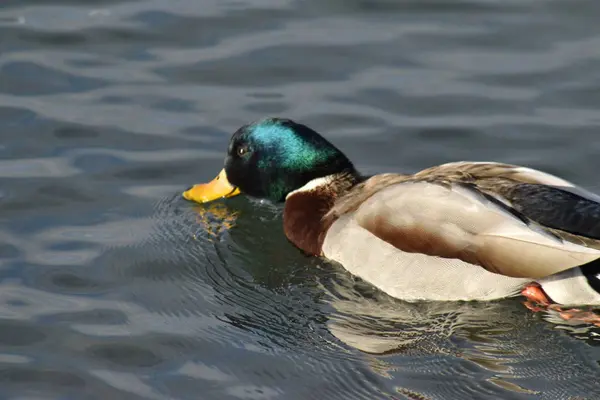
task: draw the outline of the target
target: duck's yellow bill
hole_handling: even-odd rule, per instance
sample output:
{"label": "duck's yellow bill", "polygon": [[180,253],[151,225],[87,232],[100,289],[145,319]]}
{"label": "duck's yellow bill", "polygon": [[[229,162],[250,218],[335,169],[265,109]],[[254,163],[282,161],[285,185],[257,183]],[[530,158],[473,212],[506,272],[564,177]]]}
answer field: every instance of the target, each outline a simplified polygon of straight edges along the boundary
{"label": "duck's yellow bill", "polygon": [[232,197],[241,193],[238,188],[233,186],[228,182],[225,170],[224,168],[215,179],[210,182],[205,184],[198,184],[183,193],[183,197],[188,200],[197,202],[198,203],[205,203],[223,197]]}

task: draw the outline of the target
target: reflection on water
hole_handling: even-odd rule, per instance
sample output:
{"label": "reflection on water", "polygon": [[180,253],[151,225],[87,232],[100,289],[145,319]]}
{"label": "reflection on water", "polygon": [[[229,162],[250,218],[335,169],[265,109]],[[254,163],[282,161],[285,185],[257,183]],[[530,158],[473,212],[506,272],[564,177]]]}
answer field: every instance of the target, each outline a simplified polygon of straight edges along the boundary
{"label": "reflection on water", "polygon": [[239,213],[227,207],[221,203],[212,203],[206,206],[197,206],[193,208],[197,215],[196,221],[200,226],[202,231],[206,233],[213,238],[218,238],[225,232],[231,229],[235,224],[235,222]]}
{"label": "reflection on water", "polygon": [[[338,275],[337,279],[328,283],[324,288],[328,295],[327,303],[333,307],[333,313],[329,315],[327,325],[332,334],[342,342],[367,354],[364,358],[376,372],[389,379],[401,377],[403,384],[397,391],[408,396],[432,398],[442,394],[448,398],[497,397],[528,395],[555,398],[566,390],[586,397],[596,390],[596,372],[587,368],[595,364],[595,358],[584,357],[589,361],[575,367],[571,361],[576,357],[567,340],[550,334],[551,328],[539,324],[535,317],[525,312],[519,300],[485,303],[428,302],[408,303],[392,299],[360,283],[353,282]],[[577,331],[577,336],[595,346],[599,345],[598,328],[588,325]],[[434,385],[427,376],[436,376]],[[563,319],[552,321],[560,325],[564,323]]]}
{"label": "reflection on water", "polygon": [[182,200],[180,193],[192,184],[210,179],[221,169],[229,135],[241,125],[269,114],[290,117],[314,127],[341,148],[362,172],[413,171],[452,160],[490,160],[522,164],[554,173],[592,189],[598,189],[600,59],[594,50],[600,41],[598,1],[580,0],[576,7],[566,1],[326,0],[280,1],[110,0],[78,1],[4,0],[0,5],[0,398],[153,399],[532,399],[594,399],[600,397],[598,328],[559,320],[554,312],[532,313],[517,299],[491,303],[406,303],[393,300],[324,260],[307,257],[290,245],[283,234],[280,205],[238,197],[200,206]]}

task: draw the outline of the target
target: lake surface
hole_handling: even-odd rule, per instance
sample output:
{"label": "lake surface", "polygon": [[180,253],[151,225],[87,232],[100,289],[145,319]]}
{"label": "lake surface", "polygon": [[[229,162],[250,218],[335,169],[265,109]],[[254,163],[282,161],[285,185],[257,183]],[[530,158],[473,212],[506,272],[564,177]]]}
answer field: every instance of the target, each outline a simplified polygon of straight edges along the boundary
{"label": "lake surface", "polygon": [[231,0],[45,1],[3,0],[0,6],[0,399],[600,399],[600,329],[562,322],[552,313],[531,313],[519,298],[489,303],[410,304],[395,300],[350,276],[339,266],[303,256],[283,237],[280,206],[240,197],[199,207],[183,200],[179,194],[192,184],[213,178],[219,172],[230,134],[241,125],[267,115],[290,117],[314,128],[340,147],[363,172],[415,171],[436,164],[460,160],[494,160],[540,168],[600,192],[600,3],[596,0],[403,0]]}

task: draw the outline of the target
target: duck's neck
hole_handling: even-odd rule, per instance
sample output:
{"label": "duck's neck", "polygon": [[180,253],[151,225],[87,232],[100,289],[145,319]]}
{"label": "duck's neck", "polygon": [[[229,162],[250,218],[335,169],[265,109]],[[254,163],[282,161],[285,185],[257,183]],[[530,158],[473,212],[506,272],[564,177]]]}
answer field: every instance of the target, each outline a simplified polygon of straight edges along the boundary
{"label": "duck's neck", "polygon": [[283,217],[283,223],[285,235],[294,245],[310,255],[321,255],[323,242],[327,231],[334,221],[324,221],[323,218],[332,207],[337,199],[348,191],[361,180],[356,172],[345,172],[311,180],[301,188],[290,193],[286,198]]}

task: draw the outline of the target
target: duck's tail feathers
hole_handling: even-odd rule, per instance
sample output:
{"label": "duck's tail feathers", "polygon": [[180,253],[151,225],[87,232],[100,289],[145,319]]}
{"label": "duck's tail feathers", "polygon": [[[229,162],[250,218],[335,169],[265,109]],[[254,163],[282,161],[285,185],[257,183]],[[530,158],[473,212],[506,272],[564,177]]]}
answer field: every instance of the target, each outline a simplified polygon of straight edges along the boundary
{"label": "duck's tail feathers", "polygon": [[600,257],[581,266],[570,269],[542,279],[538,282],[551,300],[559,304],[566,305],[585,305],[600,306]]}

